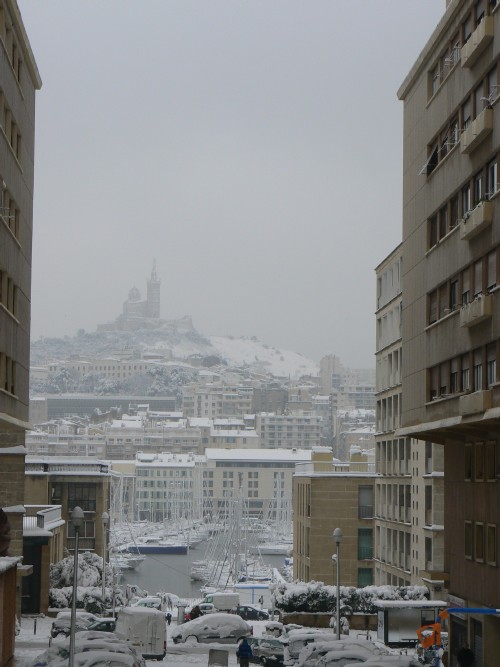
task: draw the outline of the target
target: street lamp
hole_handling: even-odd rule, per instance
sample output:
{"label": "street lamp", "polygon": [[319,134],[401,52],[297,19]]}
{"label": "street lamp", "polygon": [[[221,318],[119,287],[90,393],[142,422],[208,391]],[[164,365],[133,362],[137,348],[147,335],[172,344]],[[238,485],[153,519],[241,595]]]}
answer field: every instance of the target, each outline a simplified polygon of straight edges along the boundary
{"label": "street lamp", "polygon": [[337,639],[340,640],[340,561],[339,554],[340,544],[342,540],[343,534],[342,530],[340,528],[336,528],[333,533],[333,538],[336,545],[336,552],[335,556],[336,568],[336,621]]}
{"label": "street lamp", "polygon": [[109,515],[106,511],[102,513],[103,540],[102,557],[103,564],[102,565],[102,606],[103,612],[105,615],[105,604],[106,572],[106,554],[107,532],[107,528],[110,519]]}
{"label": "street lamp", "polygon": [[75,535],[74,554],[74,563],[72,599],[71,615],[70,634],[69,661],[69,667],[74,667],[75,641],[76,617],[77,582],[78,576],[78,563],[79,533],[83,524],[84,516],[83,510],[79,506],[75,506],[70,516]]}

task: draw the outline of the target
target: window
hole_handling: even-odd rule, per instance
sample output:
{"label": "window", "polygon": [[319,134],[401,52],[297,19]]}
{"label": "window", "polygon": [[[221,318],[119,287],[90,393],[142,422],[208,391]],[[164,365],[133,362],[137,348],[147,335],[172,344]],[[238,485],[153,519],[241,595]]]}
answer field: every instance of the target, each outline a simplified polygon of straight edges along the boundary
{"label": "window", "polygon": [[470,124],[472,119],[472,109],[471,100],[470,98],[462,105],[462,127],[465,131]]}
{"label": "window", "polygon": [[459,386],[458,363],[458,359],[456,358],[451,360],[450,365],[450,393],[455,394],[459,392]]}
{"label": "window", "polygon": [[483,175],[480,171],[474,178],[474,206],[476,206],[482,201],[484,196],[483,185]]}
{"label": "window", "polygon": [[475,7],[475,14],[476,26],[478,26],[484,18],[485,14],[485,0],[478,0]]}
{"label": "window", "polygon": [[456,195],[450,199],[450,228],[454,228],[459,222],[459,204],[458,195]]}
{"label": "window", "polygon": [[470,363],[468,354],[464,354],[466,355],[462,355],[461,362],[461,391],[464,392],[469,391],[470,387],[470,369],[469,365]]}
{"label": "window", "polygon": [[470,269],[468,268],[462,272],[462,305],[466,305],[469,301],[470,297]]}
{"label": "window", "polygon": [[450,282],[449,301],[449,307],[451,311],[456,310],[458,303],[458,279],[454,279]]}
{"label": "window", "polygon": [[486,479],[489,481],[496,481],[496,463],[497,455],[496,446],[497,448],[496,442],[488,442],[486,445]]}
{"label": "window", "polygon": [[466,559],[472,559],[473,553],[473,542],[472,525],[472,521],[465,521],[464,532],[464,554]]}
{"label": "window", "polygon": [[479,116],[482,111],[483,111],[484,107],[484,99],[485,97],[483,87],[483,82],[474,90],[474,97],[475,117]]}
{"label": "window", "polygon": [[496,529],[496,525],[488,524],[487,527],[487,543],[486,552],[487,560],[488,564],[492,565],[496,565],[497,561],[497,548]]}
{"label": "window", "polygon": [[464,480],[468,481],[472,480],[472,445],[466,444],[464,448]]}
{"label": "window", "polygon": [[465,218],[470,211],[472,207],[471,206],[471,187],[469,183],[462,188],[462,216]]}
{"label": "window", "polygon": [[486,286],[488,290],[492,289],[496,286],[497,264],[497,253],[496,249],[487,255],[487,282]]}
{"label": "window", "polygon": [[487,186],[488,194],[490,197],[495,194],[498,188],[497,165],[497,161],[495,157],[495,160],[491,161],[487,167]]}
{"label": "window", "polygon": [[496,383],[496,343],[492,343],[486,347],[487,363],[486,370],[487,372],[487,386],[490,387]]}
{"label": "window", "polygon": [[373,585],[373,568],[358,568],[358,587],[361,588]]}
{"label": "window", "polygon": [[483,389],[483,385],[482,350],[475,350],[473,354],[473,391],[479,391]]}
{"label": "window", "polygon": [[484,524],[479,522],[475,523],[474,538],[475,556],[475,560],[480,562],[484,562],[485,552],[485,544]]}
{"label": "window", "polygon": [[438,241],[438,235],[437,216],[433,216],[433,217],[429,219],[429,247],[432,247],[436,245]]}
{"label": "window", "polygon": [[448,212],[446,206],[440,210],[439,215],[439,239],[443,238],[447,234],[448,230]]}
{"label": "window", "polygon": [[474,477],[476,481],[484,481],[484,460],[485,450],[484,443],[476,443],[474,447]]}
{"label": "window", "polygon": [[435,290],[429,294],[429,325],[437,321],[438,294],[437,290]]}
{"label": "window", "polygon": [[371,559],[373,556],[373,532],[371,528],[358,528],[358,560]]}
{"label": "window", "polygon": [[76,506],[80,506],[83,511],[96,512],[96,485],[92,484],[85,484],[68,484],[68,507],[72,509]]}
{"label": "window", "polygon": [[16,362],[10,357],[0,351],[0,389],[10,394],[15,395],[16,393]]}
{"label": "window", "polygon": [[475,298],[482,293],[483,289],[483,264],[482,260],[480,260],[474,263],[474,288],[473,292]]}
{"label": "window", "polygon": [[463,42],[466,43],[469,39],[471,37],[472,31],[472,15],[469,15],[465,20],[463,24]]}
{"label": "window", "polygon": [[358,489],[358,517],[364,519],[373,517],[373,486],[360,486]]}

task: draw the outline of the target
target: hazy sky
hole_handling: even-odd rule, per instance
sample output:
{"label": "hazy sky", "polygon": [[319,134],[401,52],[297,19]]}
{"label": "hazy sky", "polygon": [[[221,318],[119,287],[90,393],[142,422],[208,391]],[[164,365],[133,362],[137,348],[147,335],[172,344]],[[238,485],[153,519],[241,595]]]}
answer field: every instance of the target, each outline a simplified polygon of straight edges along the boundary
{"label": "hazy sky", "polygon": [[32,307],[32,337],[73,335],[80,327],[92,332],[98,323],[115,319],[133,285],[144,294],[154,258],[162,281],[162,318],[190,316],[203,334],[255,335],[270,344],[295,350],[316,360],[332,351],[353,367],[374,366],[375,267],[401,240],[402,105],[395,93],[444,12],[445,0],[77,0],[18,0],[43,82],[37,99]]}

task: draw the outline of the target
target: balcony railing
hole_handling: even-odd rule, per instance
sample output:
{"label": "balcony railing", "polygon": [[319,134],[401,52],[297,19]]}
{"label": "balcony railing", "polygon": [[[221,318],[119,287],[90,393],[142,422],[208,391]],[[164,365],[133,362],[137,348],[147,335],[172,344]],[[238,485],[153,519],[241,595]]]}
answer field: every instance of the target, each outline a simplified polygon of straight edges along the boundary
{"label": "balcony railing", "polygon": [[483,391],[479,391],[464,395],[459,397],[459,415],[464,416],[481,413],[490,408],[492,403],[491,394],[491,390],[485,390]]}
{"label": "balcony railing", "polygon": [[493,218],[493,203],[490,201],[482,201],[463,218],[460,223],[460,238],[463,240],[468,240],[474,237],[487,227],[492,224]]}
{"label": "balcony railing", "polygon": [[471,68],[493,39],[494,35],[494,25],[492,16],[485,16],[469,39],[464,45],[461,50],[461,66]]}
{"label": "balcony railing", "polygon": [[481,294],[472,301],[462,306],[460,310],[460,327],[472,327],[492,317],[492,295],[488,294]]}
{"label": "balcony railing", "polygon": [[464,153],[469,154],[493,131],[493,110],[490,108],[486,108],[477,116],[463,132],[460,138],[461,152]]}
{"label": "balcony railing", "polygon": [[361,519],[369,519],[373,518],[373,505],[366,506],[361,504],[358,508],[358,518]]}

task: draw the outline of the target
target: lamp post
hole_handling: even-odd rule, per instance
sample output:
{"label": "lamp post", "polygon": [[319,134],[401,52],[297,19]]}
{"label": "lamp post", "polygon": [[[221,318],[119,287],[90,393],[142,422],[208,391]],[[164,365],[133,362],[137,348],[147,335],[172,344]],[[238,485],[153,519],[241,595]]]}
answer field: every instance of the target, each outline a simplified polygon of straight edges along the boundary
{"label": "lamp post", "polygon": [[340,563],[339,554],[340,544],[343,536],[343,532],[340,528],[336,528],[333,533],[333,538],[336,545],[336,552],[335,556],[336,566],[336,621],[337,639],[340,640]]}
{"label": "lamp post", "polygon": [[79,506],[75,506],[70,516],[75,535],[74,556],[74,563],[72,599],[71,613],[70,634],[69,661],[69,667],[74,667],[75,641],[76,617],[77,582],[78,576],[78,563],[79,533],[83,524],[84,516],[83,510]]}
{"label": "lamp post", "polygon": [[102,559],[103,563],[102,568],[102,602],[103,614],[105,615],[106,576],[106,556],[107,534],[107,528],[110,519],[109,515],[106,511],[102,513],[103,540],[102,555]]}

